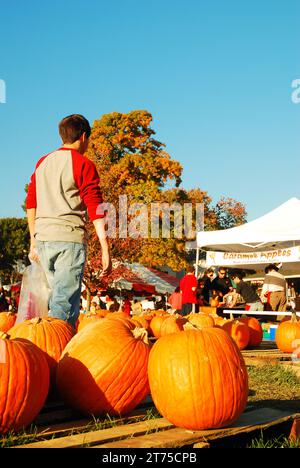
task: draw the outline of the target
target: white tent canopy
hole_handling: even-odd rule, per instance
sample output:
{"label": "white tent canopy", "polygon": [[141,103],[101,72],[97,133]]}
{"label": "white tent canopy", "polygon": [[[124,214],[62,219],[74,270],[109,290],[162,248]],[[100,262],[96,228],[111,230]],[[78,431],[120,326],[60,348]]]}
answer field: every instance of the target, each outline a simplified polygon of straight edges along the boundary
{"label": "white tent canopy", "polygon": [[224,230],[210,231],[202,231],[197,233],[197,247],[206,250],[216,250],[230,252],[240,252],[269,250],[300,245],[300,200],[296,198],[292,198],[265,215],[252,221],[236,227]]}
{"label": "white tent canopy", "polygon": [[253,269],[263,271],[264,266],[271,263],[282,263],[282,269],[284,274],[300,276],[300,200],[297,198],[292,198],[265,215],[252,221],[236,227],[224,230],[210,231],[202,231],[197,233],[197,249],[207,251],[206,262],[206,266],[224,266],[248,269]]}

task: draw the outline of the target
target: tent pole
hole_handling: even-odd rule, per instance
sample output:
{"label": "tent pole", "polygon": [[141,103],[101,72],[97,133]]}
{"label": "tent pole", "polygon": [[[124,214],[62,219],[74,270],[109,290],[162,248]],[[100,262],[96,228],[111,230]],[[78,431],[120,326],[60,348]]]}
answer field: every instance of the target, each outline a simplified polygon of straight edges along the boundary
{"label": "tent pole", "polygon": [[198,246],[196,249],[196,264],[195,275],[198,280],[199,263],[199,259],[200,249]]}
{"label": "tent pole", "polygon": [[[199,257],[200,249],[197,245],[196,250],[196,262],[195,275],[197,279],[198,280],[199,262]],[[194,303],[192,306],[192,312],[195,313],[196,306]]]}

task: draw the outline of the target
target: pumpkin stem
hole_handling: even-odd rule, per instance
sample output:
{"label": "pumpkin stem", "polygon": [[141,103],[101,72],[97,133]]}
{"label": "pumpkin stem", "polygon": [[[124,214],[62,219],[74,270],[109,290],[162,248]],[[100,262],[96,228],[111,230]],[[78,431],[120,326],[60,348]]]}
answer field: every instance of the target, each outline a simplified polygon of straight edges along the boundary
{"label": "pumpkin stem", "polygon": [[198,327],[190,322],[186,322],[183,326],[183,330],[186,331],[184,330],[195,329],[199,329]]}
{"label": "pumpkin stem", "polygon": [[5,332],[0,332],[0,339],[9,339],[10,337],[10,335]]}
{"label": "pumpkin stem", "polygon": [[296,311],[295,313],[293,310],[291,318],[291,322],[294,322],[292,323],[297,322],[298,322]]}
{"label": "pumpkin stem", "polygon": [[40,317],[36,317],[34,318],[33,318],[30,320],[32,324],[37,324],[41,322],[42,320],[42,318]]}
{"label": "pumpkin stem", "polygon": [[234,320],[234,317],[232,311],[230,314],[230,320]]}
{"label": "pumpkin stem", "polygon": [[145,344],[149,344],[148,335],[147,329],[139,327],[135,327],[132,331],[132,333],[135,339],[139,339],[145,343]]}

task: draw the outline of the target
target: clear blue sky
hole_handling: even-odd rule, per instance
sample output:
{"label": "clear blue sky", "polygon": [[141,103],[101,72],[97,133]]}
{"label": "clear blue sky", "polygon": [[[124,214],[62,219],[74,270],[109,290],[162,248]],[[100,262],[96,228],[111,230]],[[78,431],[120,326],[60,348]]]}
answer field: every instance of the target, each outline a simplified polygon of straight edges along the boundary
{"label": "clear blue sky", "polygon": [[125,112],[136,109],[146,109],[153,114],[153,127],[159,140],[166,143],[168,152],[183,165],[183,187],[205,189],[215,202],[223,195],[235,198],[246,205],[249,220],[264,214],[294,196],[299,197],[300,161],[300,106],[291,101],[291,82],[300,77],[299,30],[300,0],[153,0],[149,3],[138,0],[117,0],[110,2],[99,0],[78,0],[26,1],[16,0],[12,2],[0,2],[0,79],[5,80],[7,89],[6,104],[0,104],[0,122],[1,194],[0,217],[24,216],[21,206],[24,199],[24,188],[39,157],[60,146],[56,123],[64,116],[73,113],[82,113],[92,122],[103,114],[114,111]]}

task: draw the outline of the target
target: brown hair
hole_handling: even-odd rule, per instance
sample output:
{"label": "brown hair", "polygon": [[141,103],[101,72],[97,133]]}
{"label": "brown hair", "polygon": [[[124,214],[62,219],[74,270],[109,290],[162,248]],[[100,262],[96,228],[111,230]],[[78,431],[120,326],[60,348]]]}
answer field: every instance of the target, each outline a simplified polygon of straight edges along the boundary
{"label": "brown hair", "polygon": [[88,139],[91,133],[91,128],[89,123],[86,118],[79,114],[72,114],[62,119],[59,125],[59,133],[61,137],[64,144],[68,143],[71,144],[80,139],[80,138],[84,132]]}

